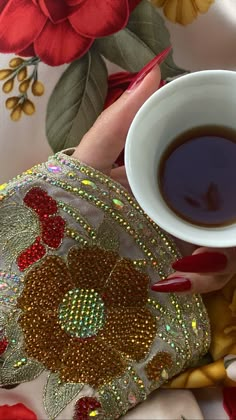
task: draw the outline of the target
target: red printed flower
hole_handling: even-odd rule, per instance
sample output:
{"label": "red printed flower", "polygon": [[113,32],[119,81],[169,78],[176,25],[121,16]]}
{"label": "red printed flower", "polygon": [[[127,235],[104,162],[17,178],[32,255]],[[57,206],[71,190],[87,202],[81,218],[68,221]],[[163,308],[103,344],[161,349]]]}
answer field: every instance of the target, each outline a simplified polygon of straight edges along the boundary
{"label": "red printed flower", "polygon": [[46,253],[46,249],[45,244],[51,248],[57,249],[60,245],[64,234],[65,222],[62,217],[56,214],[58,209],[56,201],[48,195],[45,191],[38,187],[34,187],[28,192],[24,198],[24,203],[36,213],[37,213],[39,219],[41,234],[35,240],[33,244],[26,249],[18,256],[17,261],[18,266],[21,271],[25,270],[29,266],[43,257]]}
{"label": "red printed flower", "polygon": [[[128,87],[134,79],[136,77],[137,73],[124,72],[119,72],[113,74],[109,76],[108,81],[108,91],[104,107],[104,109],[108,108],[111,105],[119,98]],[[123,166],[124,164],[124,151],[122,151],[116,162],[119,166]],[[165,85],[165,81],[161,80],[159,88]]]}
{"label": "red printed flower", "polygon": [[141,0],[1,0],[0,5],[0,52],[7,53],[16,53],[20,55],[31,56],[37,55],[44,62],[50,65],[55,66],[71,62],[85,53],[90,47],[96,38],[106,36],[116,32],[123,28],[127,23],[130,13]]}
{"label": "red printed flower", "polygon": [[24,405],[21,403],[19,403],[11,406],[7,405],[4,405],[0,406],[0,420],[37,420],[37,418],[34,412],[30,410]]}

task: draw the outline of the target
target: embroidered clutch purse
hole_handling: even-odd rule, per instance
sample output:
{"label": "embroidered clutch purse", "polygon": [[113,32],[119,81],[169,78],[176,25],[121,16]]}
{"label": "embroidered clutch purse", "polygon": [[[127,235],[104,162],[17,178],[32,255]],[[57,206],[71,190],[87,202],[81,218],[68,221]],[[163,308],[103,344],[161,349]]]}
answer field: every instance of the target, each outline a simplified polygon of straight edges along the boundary
{"label": "embroidered clutch purse", "polygon": [[39,387],[38,396],[41,405],[39,418],[83,418],[116,419],[147,397],[149,393],[186,368],[195,364],[209,348],[210,335],[208,319],[201,297],[154,293],[150,289],[151,284],[170,274],[172,262],[179,256],[170,239],[144,213],[137,203],[121,186],[102,174],[82,164],[62,152],[49,159],[47,163],[36,166],[0,188],[0,383],[2,387],[32,381],[39,378],[44,387]]}

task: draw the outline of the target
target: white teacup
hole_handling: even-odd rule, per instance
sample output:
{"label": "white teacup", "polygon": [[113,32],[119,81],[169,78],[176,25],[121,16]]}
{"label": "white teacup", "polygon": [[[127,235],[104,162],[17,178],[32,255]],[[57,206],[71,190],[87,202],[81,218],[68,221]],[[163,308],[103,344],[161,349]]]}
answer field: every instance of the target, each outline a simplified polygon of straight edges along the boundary
{"label": "white teacup", "polygon": [[[167,205],[163,199],[158,184],[158,169],[161,157],[169,144],[181,133],[198,126],[218,125],[236,129],[236,72],[220,70],[211,70],[198,72],[183,76],[171,82],[152,95],[141,108],[134,119],[128,134],[125,149],[125,163],[129,182],[133,193],[140,205],[150,218],[154,221],[163,229],[178,238],[197,245],[213,247],[225,247],[236,246],[236,223],[220,227],[203,227],[192,224],[176,215]],[[231,179],[235,184],[235,195],[236,193],[236,180]]]}

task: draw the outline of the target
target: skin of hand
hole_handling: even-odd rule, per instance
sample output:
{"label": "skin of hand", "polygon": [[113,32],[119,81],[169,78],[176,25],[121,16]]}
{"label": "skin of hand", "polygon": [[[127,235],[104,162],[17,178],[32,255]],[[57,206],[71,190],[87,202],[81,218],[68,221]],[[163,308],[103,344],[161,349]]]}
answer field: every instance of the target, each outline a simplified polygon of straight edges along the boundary
{"label": "skin of hand", "polygon": [[[127,134],[131,123],[138,110],[143,104],[159,87],[161,76],[159,67],[156,64],[151,71],[142,74],[141,80],[129,89],[113,104],[102,113],[93,126],[86,134],[74,152],[73,157],[90,166],[108,175],[113,179],[121,184],[128,190],[130,190],[124,166],[119,168],[111,169],[114,163],[124,147]],[[160,281],[151,288],[155,291],[167,293],[171,292],[182,293],[205,293],[221,289],[232,277],[236,272],[236,248],[224,249],[217,249],[198,247],[175,240],[180,249],[184,257],[172,265],[176,272],[164,280]]]}
{"label": "skin of hand", "polygon": [[[183,285],[183,290],[177,290],[177,291],[188,293],[206,293],[216,291],[222,289],[232,278],[236,272],[236,248],[218,248],[194,247],[196,248],[192,254],[184,257],[173,264],[173,268],[177,271],[162,282],[165,283],[171,281],[173,286],[175,283],[175,279],[177,279],[177,288],[179,283]],[[175,292],[175,285],[169,290]],[[185,244],[185,254],[188,248]]]}

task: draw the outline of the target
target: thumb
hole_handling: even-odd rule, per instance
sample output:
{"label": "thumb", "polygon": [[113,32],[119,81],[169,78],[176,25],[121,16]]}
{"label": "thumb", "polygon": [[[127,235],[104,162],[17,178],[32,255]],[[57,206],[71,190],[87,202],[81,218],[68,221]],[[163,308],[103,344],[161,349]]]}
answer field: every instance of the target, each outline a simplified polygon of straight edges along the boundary
{"label": "thumb", "polygon": [[161,78],[159,66],[155,66],[146,76],[141,82],[135,84],[133,89],[127,91],[113,104],[101,114],[91,129],[86,134],[75,151],[73,156],[82,162],[99,170],[105,172],[109,172],[112,165],[115,161],[124,147],[128,130],[135,115],[144,102],[158,89]]}

